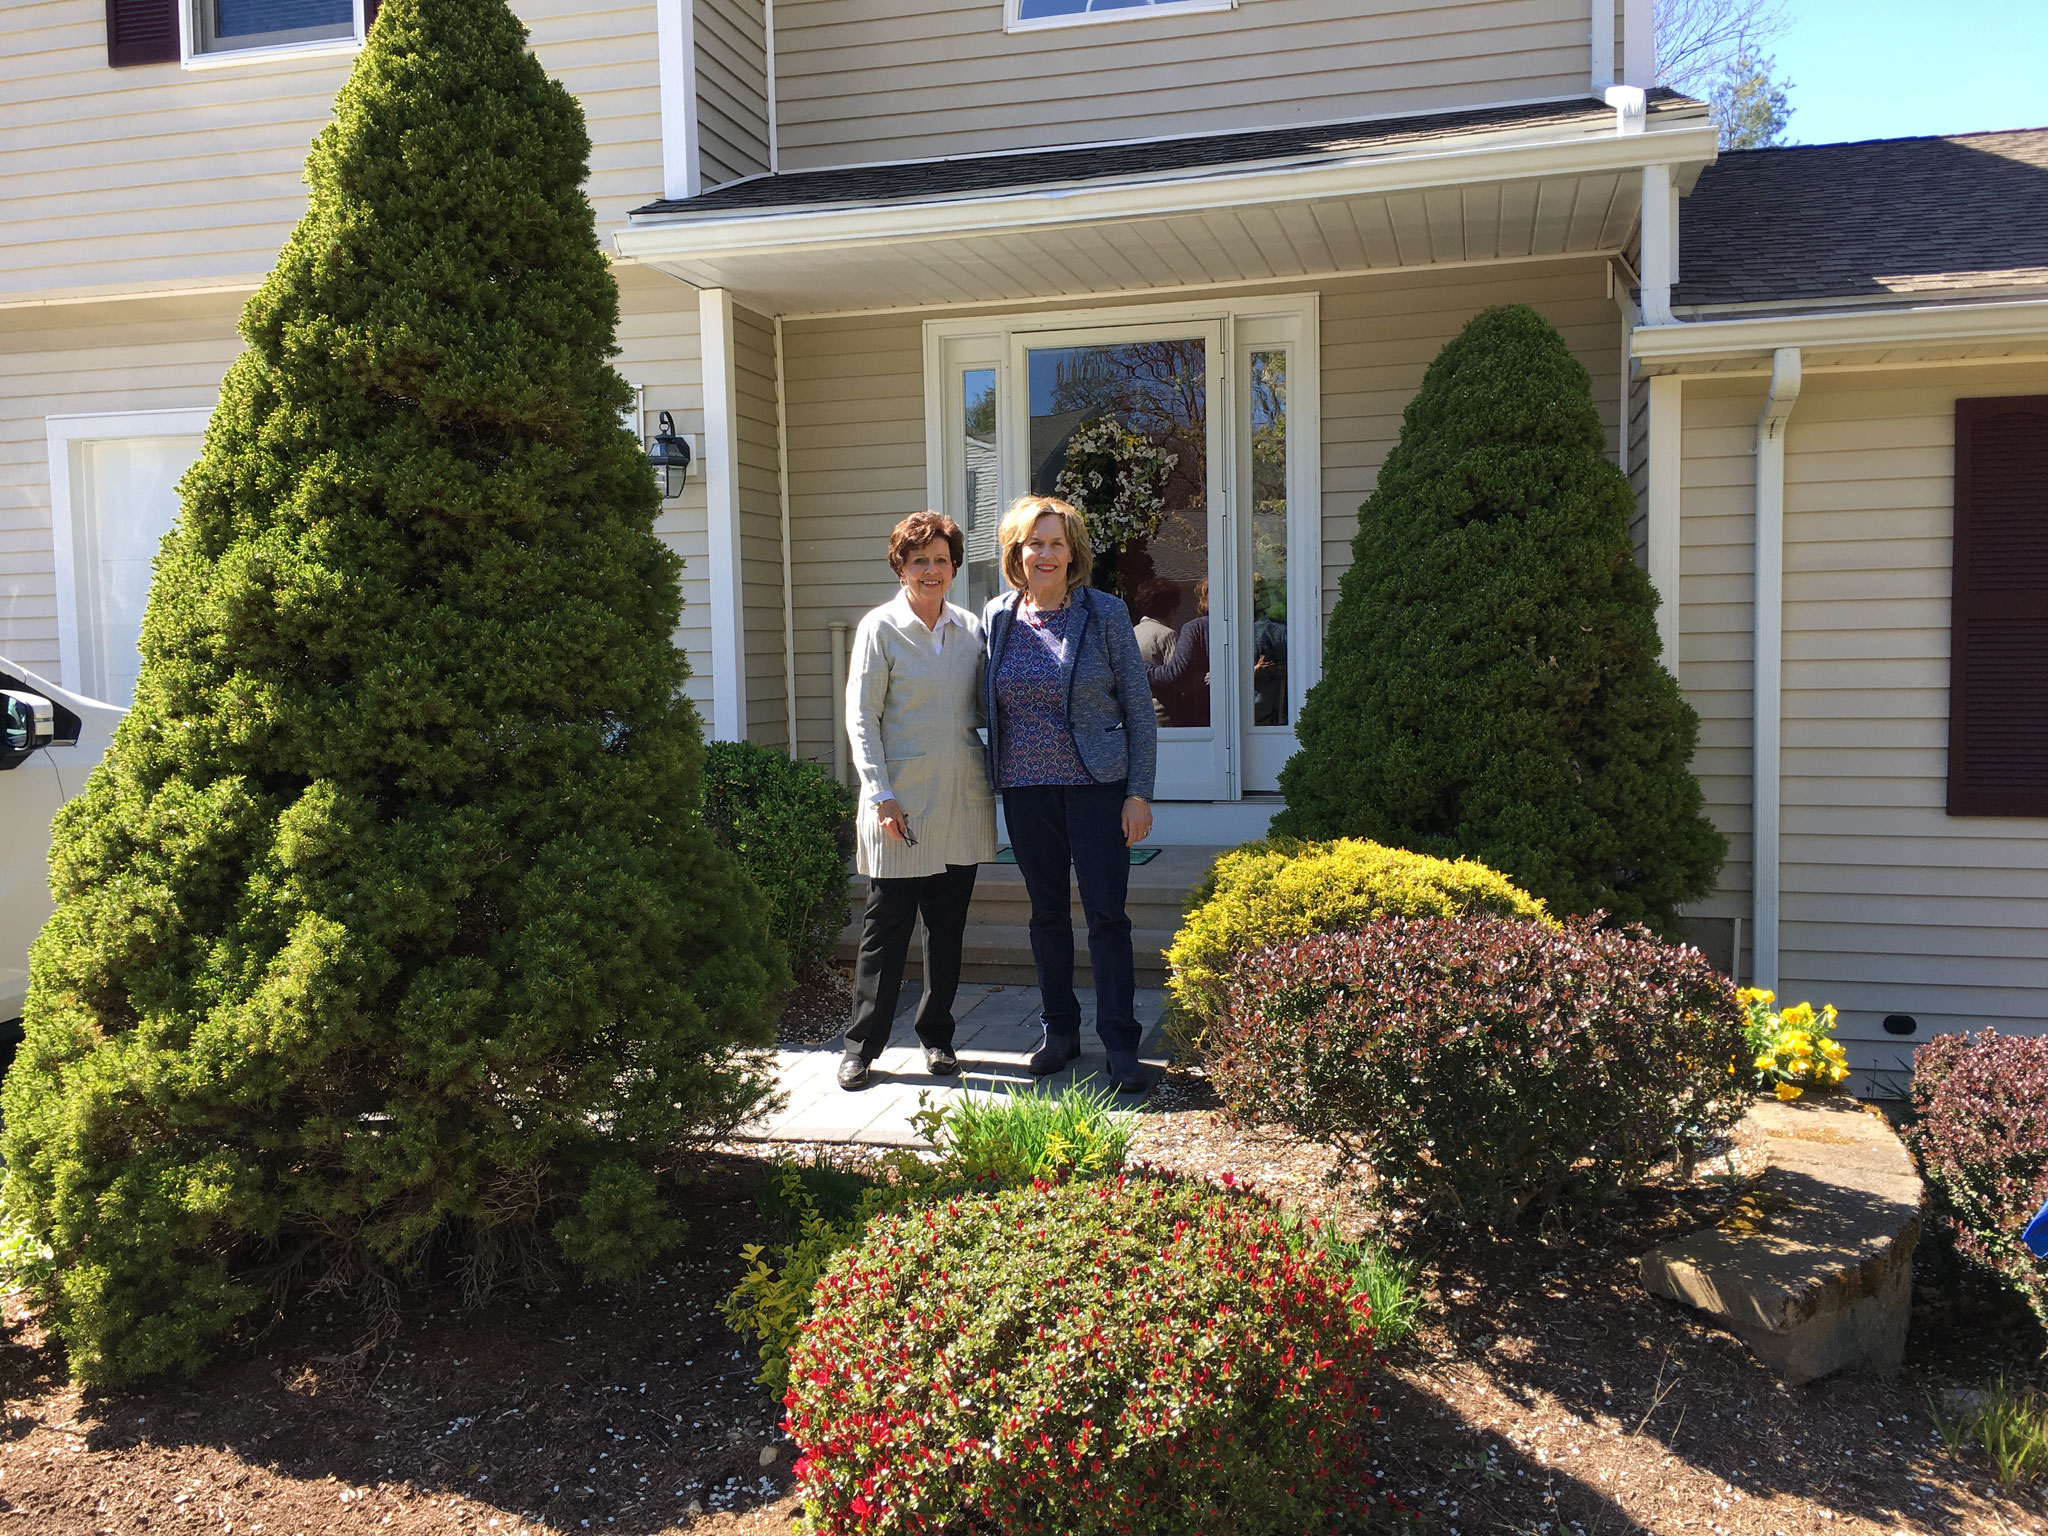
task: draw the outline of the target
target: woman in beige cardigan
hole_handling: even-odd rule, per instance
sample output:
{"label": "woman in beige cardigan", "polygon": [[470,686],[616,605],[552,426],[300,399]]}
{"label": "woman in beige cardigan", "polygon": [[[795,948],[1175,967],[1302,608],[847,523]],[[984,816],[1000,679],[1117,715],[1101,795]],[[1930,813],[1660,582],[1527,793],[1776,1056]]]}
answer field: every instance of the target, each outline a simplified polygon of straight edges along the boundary
{"label": "woman in beige cardigan", "polygon": [[963,556],[962,532],[951,518],[926,510],[902,519],[891,533],[888,558],[903,588],[895,598],[865,615],[856,632],[846,698],[846,726],[861,785],[856,868],[871,881],[856,966],[853,1013],[837,1078],[847,1091],[866,1087],[872,1064],[888,1043],[912,933],[920,912],[924,920],[924,994],[914,1024],[930,1073],[956,1073],[952,1004],[959,984],[963,935],[979,863],[995,858],[994,806],[979,738],[983,646],[978,619],[945,599]]}

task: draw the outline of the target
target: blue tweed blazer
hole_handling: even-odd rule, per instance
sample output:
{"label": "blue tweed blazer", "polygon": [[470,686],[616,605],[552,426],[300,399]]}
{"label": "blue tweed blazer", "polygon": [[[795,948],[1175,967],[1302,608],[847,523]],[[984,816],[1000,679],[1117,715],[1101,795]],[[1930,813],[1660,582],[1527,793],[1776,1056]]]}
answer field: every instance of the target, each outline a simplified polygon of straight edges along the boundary
{"label": "blue tweed blazer", "polygon": [[[1147,673],[1126,605],[1113,595],[1083,585],[1071,597],[1081,616],[1081,628],[1062,669],[1068,727],[1084,767],[1097,783],[1126,782],[1128,794],[1152,799],[1156,779],[1157,725]],[[984,609],[983,634],[987,658],[982,682],[987,730],[986,761],[991,786],[998,789],[1000,716],[995,693],[997,676],[1016,615],[1020,592],[1014,589],[993,598]]]}

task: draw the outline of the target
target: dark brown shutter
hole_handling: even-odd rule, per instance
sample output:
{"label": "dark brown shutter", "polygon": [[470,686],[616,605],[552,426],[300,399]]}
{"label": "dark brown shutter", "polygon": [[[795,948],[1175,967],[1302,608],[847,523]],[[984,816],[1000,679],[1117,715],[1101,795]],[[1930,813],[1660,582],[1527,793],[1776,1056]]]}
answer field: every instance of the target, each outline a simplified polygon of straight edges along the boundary
{"label": "dark brown shutter", "polygon": [[363,24],[365,37],[370,27],[374,22],[381,6],[381,0],[364,0],[363,7]]}
{"label": "dark brown shutter", "polygon": [[109,65],[115,67],[177,61],[181,58],[177,6],[183,0],[106,0],[107,57]]}
{"label": "dark brown shutter", "polygon": [[1948,811],[1953,815],[2048,817],[2048,396],[1960,399],[1956,405],[1955,502]]}

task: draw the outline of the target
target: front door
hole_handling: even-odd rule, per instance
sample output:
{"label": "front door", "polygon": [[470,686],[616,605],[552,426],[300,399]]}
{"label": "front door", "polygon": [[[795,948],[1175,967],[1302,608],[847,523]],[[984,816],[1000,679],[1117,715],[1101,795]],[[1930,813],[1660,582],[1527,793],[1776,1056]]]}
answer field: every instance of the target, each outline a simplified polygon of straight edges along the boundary
{"label": "front door", "polygon": [[1293,741],[1291,722],[1312,673],[1321,568],[1315,455],[1289,451],[1290,411],[1312,428],[1314,309],[1299,298],[1274,298],[1206,312],[1188,305],[1158,319],[1128,309],[1111,320],[1075,313],[927,324],[927,426],[934,504],[960,519],[968,552],[956,598],[977,611],[1004,587],[996,533],[1002,510],[1022,494],[1058,496],[1082,508],[1094,548],[1089,580],[1125,601],[1148,666],[1160,744],[1157,795],[1162,800],[1215,801],[1271,790]]}

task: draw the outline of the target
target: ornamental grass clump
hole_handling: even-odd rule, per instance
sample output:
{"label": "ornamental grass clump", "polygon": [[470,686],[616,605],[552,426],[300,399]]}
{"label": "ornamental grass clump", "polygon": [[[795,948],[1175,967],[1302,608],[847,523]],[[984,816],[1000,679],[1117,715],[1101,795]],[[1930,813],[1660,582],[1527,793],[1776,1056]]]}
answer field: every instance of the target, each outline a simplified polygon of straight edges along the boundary
{"label": "ornamental grass clump", "polygon": [[1501,874],[1474,860],[1438,858],[1351,837],[1321,843],[1277,838],[1248,844],[1223,854],[1187,901],[1187,917],[1166,954],[1172,1030],[1178,1042],[1198,1054],[1206,1031],[1221,1012],[1230,968],[1244,953],[1318,933],[1353,930],[1381,917],[1451,917],[1489,913],[1555,923],[1542,903]]}
{"label": "ornamental grass clump", "polygon": [[874,1536],[984,1532],[1015,1536],[1105,1536],[1108,1532],[1192,1536],[1286,1536],[1356,1529],[1371,1497],[1373,1320],[1351,1270],[1319,1249],[1296,1246],[1270,1208],[1199,1184],[1119,1178],[964,1197],[879,1217],[818,1282],[819,1304],[792,1352],[787,1428],[802,1450],[796,1469],[803,1532]]}
{"label": "ornamental grass clump", "polygon": [[2048,1327],[2048,1261],[2036,1256],[2021,1239],[2032,1217],[2048,1200],[2048,1038],[2002,1035],[1988,1029],[1975,1037],[1959,1034],[1938,1035],[1915,1051],[1912,1090],[1917,1119],[1907,1135],[1930,1188],[1935,1211],[1964,1259],[1993,1274],[2022,1296],[2044,1327]]}
{"label": "ornamental grass clump", "polygon": [[1750,1092],[1742,1014],[1733,986],[1696,951],[1577,919],[1558,929],[1519,919],[1476,918],[1379,921],[1355,933],[1317,936],[1243,956],[1230,977],[1223,1018],[1211,1034],[1210,1075],[1227,1106],[1240,1118],[1281,1123],[1354,1152],[1371,1166],[1375,1198],[1430,1218],[1501,1228],[1537,1211],[1572,1219],[1588,1215],[1667,1157],[1684,1154],[1740,1117]]}
{"label": "ornamental grass clump", "polygon": [[387,0],[307,164],[308,209],[241,319],[248,348],[231,367],[150,588],[135,701],[88,786],[59,816],[51,858],[56,911],[34,947],[25,1040],[4,1088],[7,1249],[85,1384],[198,1367],[238,1323],[307,1284],[385,1290],[410,1275],[460,1272],[474,1295],[511,1276],[623,1279],[641,1271],[681,1233],[665,1192],[686,1136],[740,1119],[762,1090],[746,1046],[766,1044],[786,969],[758,894],[700,821],[702,740],[677,649],[680,562],[652,532],[660,500],[635,436],[619,424],[633,394],[611,365],[619,298],[582,191],[590,145],[576,99],[544,72],[503,0]]}
{"label": "ornamental grass clump", "polygon": [[1673,934],[1678,906],[1710,891],[1727,850],[1689,765],[1698,741],[1698,718],[1659,659],[1655,590],[1636,561],[1630,531],[1638,500],[1612,459],[1587,371],[1555,328],[1526,304],[1481,312],[1431,363],[1359,519],[1351,557],[1329,617],[1321,679],[1308,695],[1298,725],[1299,748],[1279,775],[1287,805],[1273,823],[1275,833],[1311,838],[1362,837],[1445,857],[1477,857],[1564,915],[1602,911]]}
{"label": "ornamental grass clump", "polygon": [[1807,1001],[1781,1010],[1772,1007],[1776,995],[1767,989],[1741,988],[1737,995],[1745,1010],[1745,1029],[1757,1088],[1770,1090],[1782,1102],[1792,1102],[1808,1092],[1825,1093],[1839,1086],[1849,1075],[1845,1051],[1832,1037],[1838,1014],[1831,1003],[1817,1013]]}

